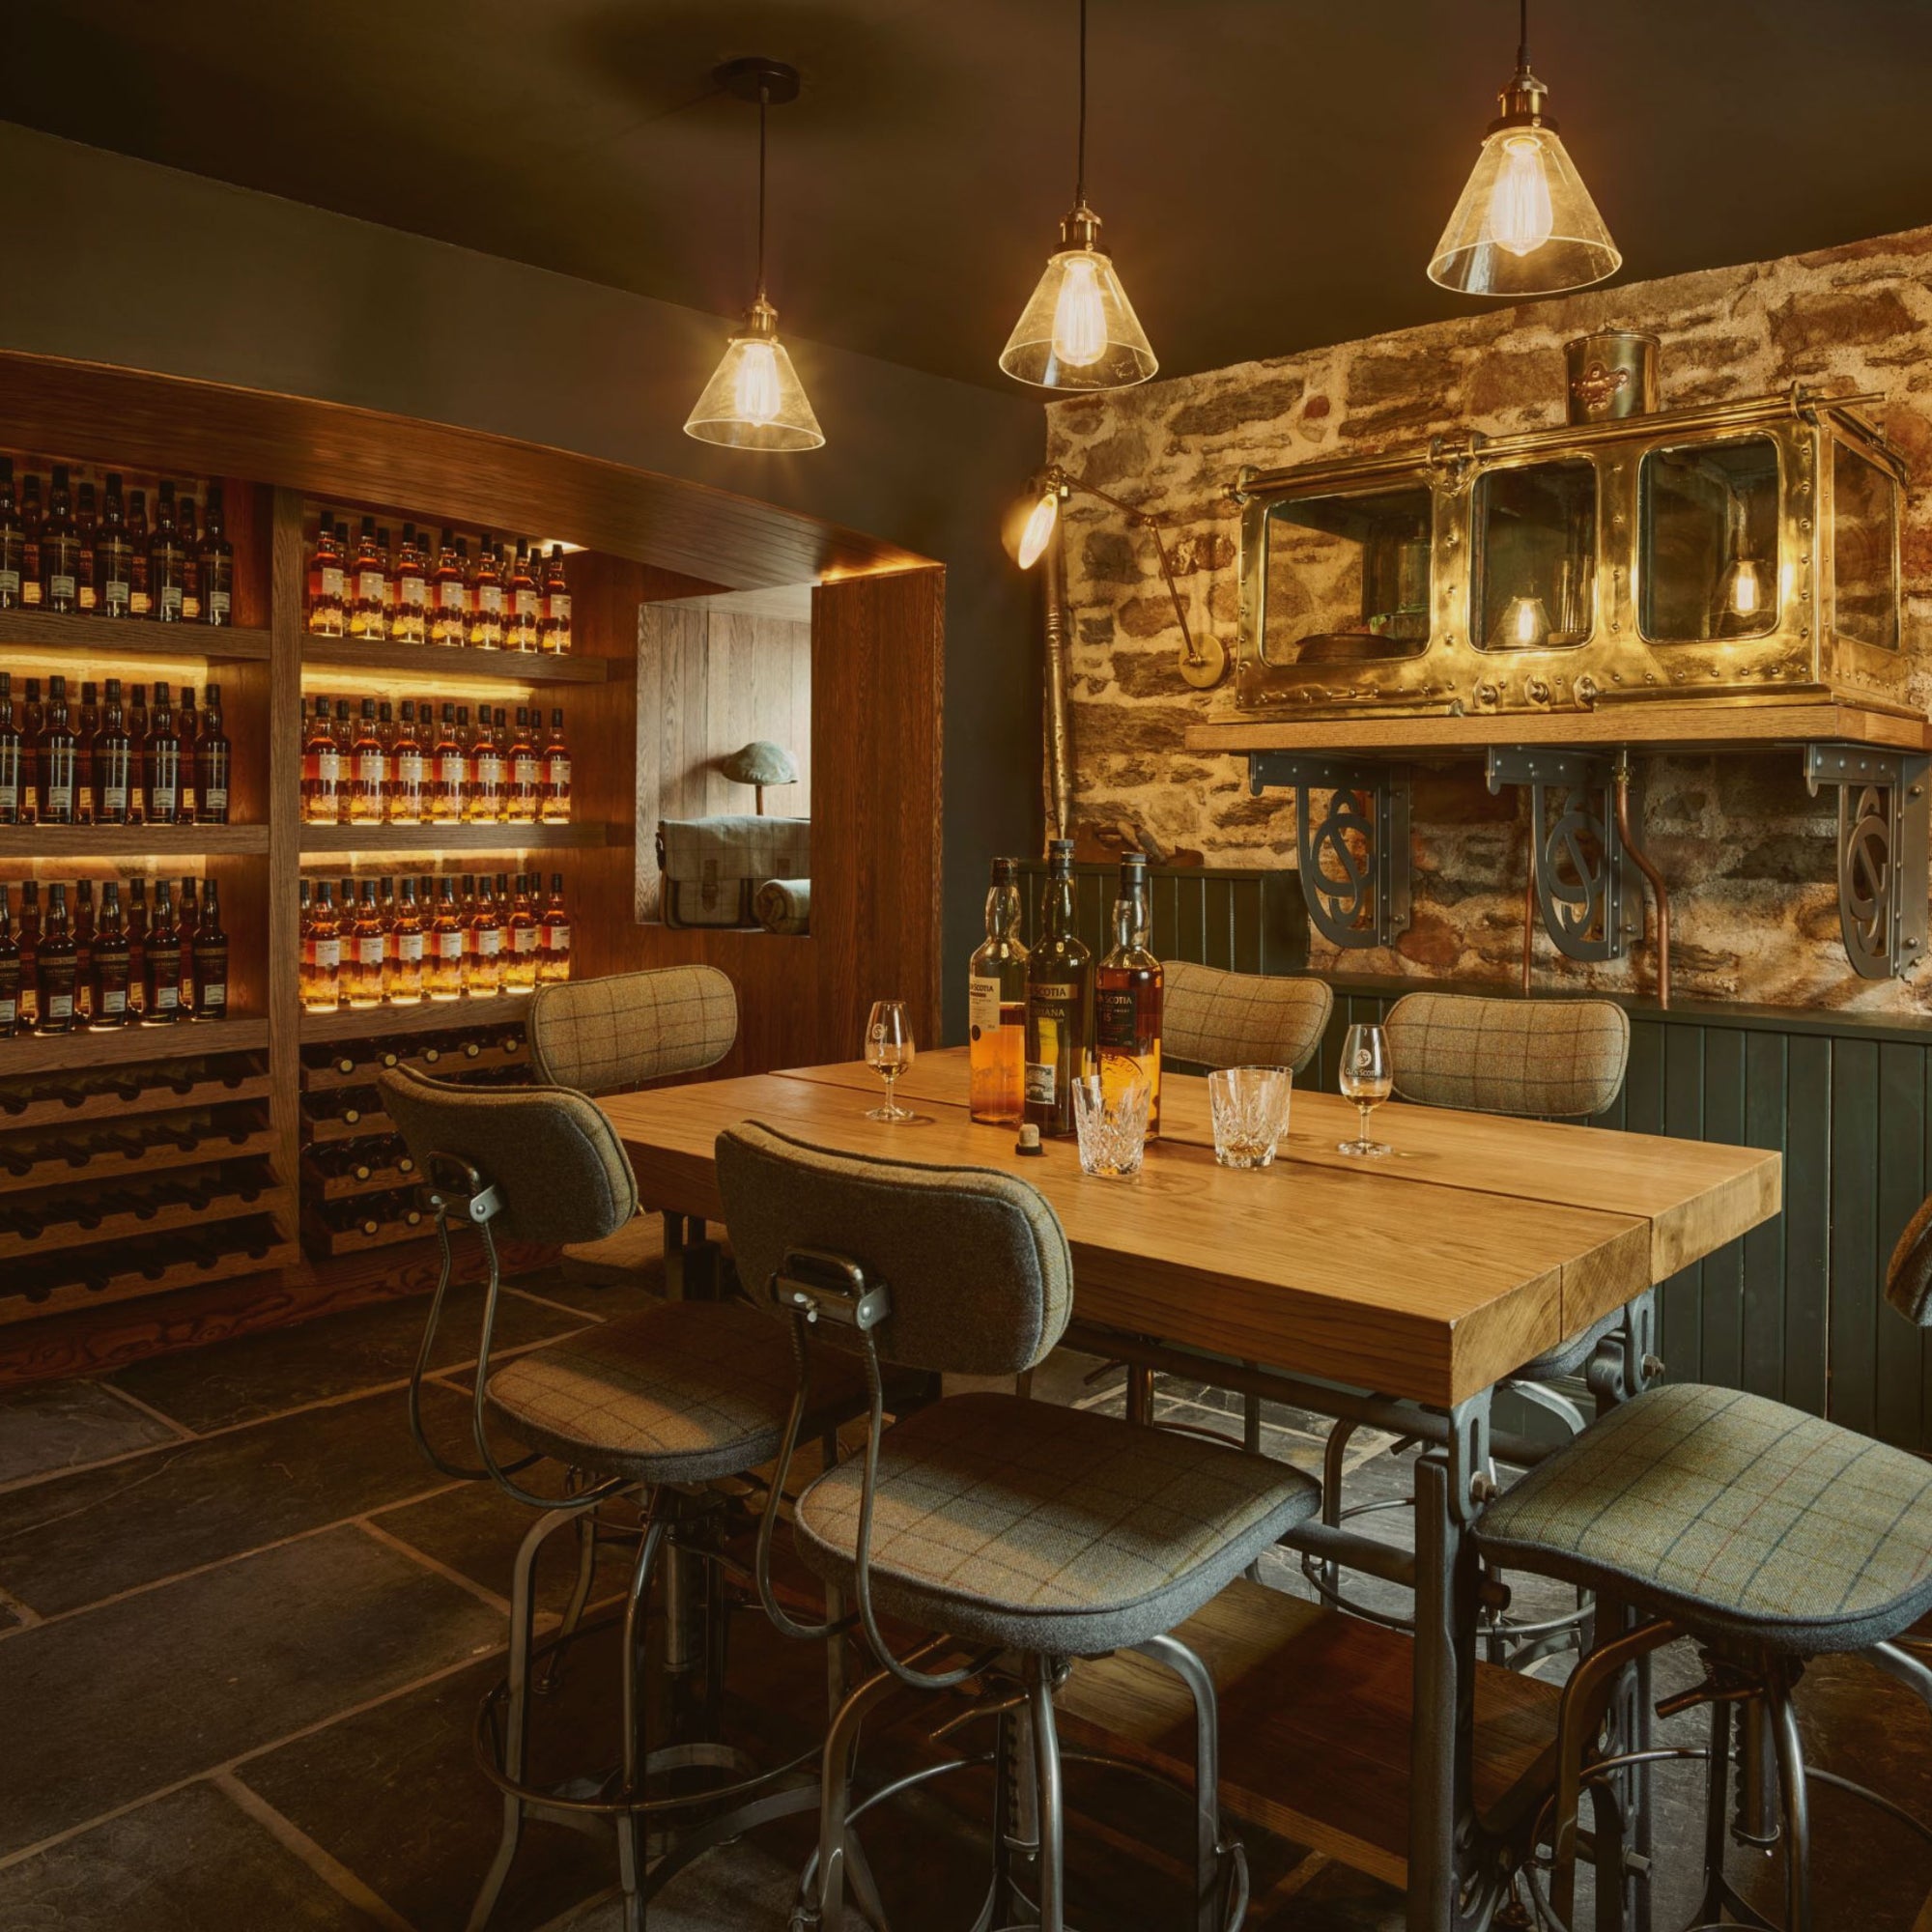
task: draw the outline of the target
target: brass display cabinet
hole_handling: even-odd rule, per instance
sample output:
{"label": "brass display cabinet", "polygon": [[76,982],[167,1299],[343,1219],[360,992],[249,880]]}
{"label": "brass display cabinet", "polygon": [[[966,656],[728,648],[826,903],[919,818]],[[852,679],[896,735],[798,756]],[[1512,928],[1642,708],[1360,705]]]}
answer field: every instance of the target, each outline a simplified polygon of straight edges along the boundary
{"label": "brass display cabinet", "polygon": [[1241,473],[1235,492],[1243,508],[1236,704],[1291,718],[1497,716],[1519,734],[1524,715],[1603,711],[1653,699],[1771,702],[1826,698],[1906,712],[1906,664],[1900,646],[1899,514],[1906,469],[1856,398],[1827,398],[1796,386],[1782,395],[1490,438],[1475,433],[1408,450]]}

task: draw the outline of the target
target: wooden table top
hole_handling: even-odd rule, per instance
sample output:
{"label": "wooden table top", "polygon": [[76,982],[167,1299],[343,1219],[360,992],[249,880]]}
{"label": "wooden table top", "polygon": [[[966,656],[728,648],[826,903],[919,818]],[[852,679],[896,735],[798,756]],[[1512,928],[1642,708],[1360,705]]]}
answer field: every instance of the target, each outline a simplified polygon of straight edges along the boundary
{"label": "wooden table top", "polygon": [[1339,1096],[1297,1093],[1291,1137],[1271,1169],[1240,1173],[1214,1164],[1205,1080],[1165,1075],[1162,1132],[1135,1181],[1083,1177],[1072,1141],[1051,1142],[1043,1158],[1017,1155],[1012,1129],[973,1124],[966,1110],[966,1054],[960,1049],[923,1054],[897,1090],[922,1118],[895,1126],[865,1118],[883,1091],[875,1073],[859,1063],[617,1095],[603,1102],[628,1150],[647,1205],[721,1219],[712,1146],[722,1128],[745,1119],[840,1151],[1001,1169],[1037,1184],[1058,1211],[1073,1248],[1077,1311],[1081,1320],[1438,1405],[1463,1400],[1777,1210],[1780,1183],[1777,1153],[1391,1104],[1377,1112],[1376,1130],[1398,1153],[1368,1164],[1333,1152],[1355,1114]]}

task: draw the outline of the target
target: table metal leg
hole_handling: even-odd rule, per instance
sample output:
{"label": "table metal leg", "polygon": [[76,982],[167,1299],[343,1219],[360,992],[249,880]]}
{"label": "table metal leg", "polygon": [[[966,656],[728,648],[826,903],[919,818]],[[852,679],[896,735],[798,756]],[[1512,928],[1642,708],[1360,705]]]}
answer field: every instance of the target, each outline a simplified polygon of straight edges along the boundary
{"label": "table metal leg", "polygon": [[1476,1599],[1473,1553],[1451,1507],[1451,1463],[1446,1453],[1432,1448],[1418,1459],[1415,1481],[1416,1557],[1415,1630],[1406,1932],[1454,1932],[1462,1920],[1459,1839],[1472,1819],[1470,1768],[1476,1626]]}

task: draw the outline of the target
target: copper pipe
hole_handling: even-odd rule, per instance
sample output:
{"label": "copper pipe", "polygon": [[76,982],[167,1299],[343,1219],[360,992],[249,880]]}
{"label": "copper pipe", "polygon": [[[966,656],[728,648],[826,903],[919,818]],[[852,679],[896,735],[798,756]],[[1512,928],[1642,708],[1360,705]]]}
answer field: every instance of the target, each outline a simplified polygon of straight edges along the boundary
{"label": "copper pipe", "polygon": [[1532,992],[1533,935],[1536,913],[1535,869],[1535,828],[1532,823],[1529,858],[1529,867],[1525,882],[1520,977],[1522,994],[1527,998]]}
{"label": "copper pipe", "polygon": [[1628,748],[1620,749],[1613,773],[1615,817],[1620,840],[1649,884],[1657,906],[1656,954],[1657,958],[1657,995],[1660,1010],[1670,1009],[1670,926],[1668,891],[1661,873],[1632,836],[1629,808],[1631,766]]}
{"label": "copper pipe", "polygon": [[1072,746],[1066,661],[1068,632],[1064,556],[1057,527],[1046,550],[1043,588],[1045,602],[1043,702],[1045,815],[1048,838],[1069,837],[1073,809]]}

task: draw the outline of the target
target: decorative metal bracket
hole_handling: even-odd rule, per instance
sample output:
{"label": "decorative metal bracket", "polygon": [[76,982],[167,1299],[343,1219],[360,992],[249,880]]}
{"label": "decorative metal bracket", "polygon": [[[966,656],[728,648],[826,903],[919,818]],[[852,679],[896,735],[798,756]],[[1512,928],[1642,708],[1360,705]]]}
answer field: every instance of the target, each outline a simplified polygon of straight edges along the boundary
{"label": "decorative metal bracket", "polygon": [[1867,980],[1898,977],[1926,956],[1928,913],[1928,855],[1932,853],[1932,796],[1928,796],[1929,757],[1843,744],[1810,744],[1803,749],[1807,788],[1814,797],[1824,785],[1838,791],[1837,887],[1843,942],[1853,969]]}
{"label": "decorative metal bracket", "polygon": [[[1311,919],[1324,939],[1345,950],[1389,947],[1410,923],[1409,782],[1406,767],[1289,753],[1256,752],[1249,756],[1249,790],[1258,797],[1267,787],[1293,787],[1295,791],[1297,852],[1301,884]],[[1311,793],[1327,794],[1325,806],[1312,810]]]}
{"label": "decorative metal bracket", "polygon": [[1532,874],[1536,900],[1543,926],[1560,953],[1583,963],[1622,959],[1643,932],[1642,879],[1618,829],[1611,760],[1570,751],[1526,747],[1494,747],[1488,752],[1489,791],[1499,794],[1505,785],[1527,785],[1531,790]]}

